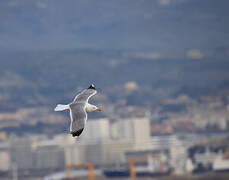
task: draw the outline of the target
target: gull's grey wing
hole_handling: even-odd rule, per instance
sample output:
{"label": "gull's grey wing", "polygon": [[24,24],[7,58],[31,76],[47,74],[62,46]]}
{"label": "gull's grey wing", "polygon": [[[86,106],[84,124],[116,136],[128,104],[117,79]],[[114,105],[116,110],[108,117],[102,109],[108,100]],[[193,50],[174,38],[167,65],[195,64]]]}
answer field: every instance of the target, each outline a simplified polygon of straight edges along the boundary
{"label": "gull's grey wing", "polygon": [[70,114],[71,120],[70,131],[73,136],[79,136],[82,132],[84,128],[87,117],[87,114],[85,110],[85,103],[80,103],[80,102],[78,103],[74,103],[70,104]]}
{"label": "gull's grey wing", "polygon": [[86,89],[84,90],[80,93],[74,98],[73,102],[86,102],[84,103],[88,102],[88,99],[92,96],[96,94],[98,92],[94,89]]}

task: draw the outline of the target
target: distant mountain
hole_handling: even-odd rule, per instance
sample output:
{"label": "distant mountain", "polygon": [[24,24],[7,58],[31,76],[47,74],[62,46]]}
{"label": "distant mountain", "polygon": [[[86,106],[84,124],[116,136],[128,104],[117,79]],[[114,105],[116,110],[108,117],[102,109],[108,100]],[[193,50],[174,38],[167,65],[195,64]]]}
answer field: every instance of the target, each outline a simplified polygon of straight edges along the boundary
{"label": "distant mountain", "polygon": [[153,0],[116,0],[112,1],[102,0],[70,0],[66,1],[60,0],[0,0],[0,51],[13,50],[44,49],[94,48],[99,49],[132,49],[164,51],[170,55],[177,55],[181,56],[187,49],[194,48],[206,50],[223,46],[229,46],[228,38],[229,28],[228,18],[229,16],[228,6],[229,4],[227,0],[171,0],[167,1],[159,0],[151,1]]}
{"label": "distant mountain", "polygon": [[[216,58],[190,59],[186,58],[182,59],[170,59],[166,58],[152,59],[127,55],[126,51],[103,51],[88,49],[75,49],[77,50],[55,51],[36,51],[12,53],[0,53],[0,99],[1,111],[12,109],[23,106],[31,106],[55,104],[60,102],[67,103],[73,98],[75,94],[93,82],[101,93],[107,96],[110,103],[121,99],[126,99],[131,105],[143,105],[145,101],[153,103],[159,98],[163,99],[169,96],[175,96],[178,94],[187,94],[194,98],[200,96],[217,92],[218,89],[227,87],[229,83],[229,61],[225,58]],[[129,92],[125,91],[124,87],[125,82],[135,81],[139,87],[137,91]]]}

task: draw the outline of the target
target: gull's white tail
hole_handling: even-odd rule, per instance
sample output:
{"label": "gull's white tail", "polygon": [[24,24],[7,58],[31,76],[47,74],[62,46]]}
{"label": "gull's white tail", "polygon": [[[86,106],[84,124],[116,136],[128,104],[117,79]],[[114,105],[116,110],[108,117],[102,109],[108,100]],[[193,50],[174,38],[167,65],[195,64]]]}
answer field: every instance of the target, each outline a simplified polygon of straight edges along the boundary
{"label": "gull's white tail", "polygon": [[67,110],[69,109],[69,105],[66,105],[58,104],[54,110],[56,111],[60,111]]}

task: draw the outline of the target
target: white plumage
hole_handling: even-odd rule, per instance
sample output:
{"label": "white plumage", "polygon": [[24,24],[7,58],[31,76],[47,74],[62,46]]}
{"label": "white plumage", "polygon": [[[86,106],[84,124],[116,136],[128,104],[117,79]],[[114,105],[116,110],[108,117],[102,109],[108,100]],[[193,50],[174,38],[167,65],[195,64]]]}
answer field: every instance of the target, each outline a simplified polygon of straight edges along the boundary
{"label": "white plumage", "polygon": [[75,97],[72,103],[68,104],[69,105],[58,104],[54,110],[57,111],[70,110],[70,115],[71,121],[70,128],[70,132],[74,138],[74,136],[79,136],[82,132],[86,123],[87,117],[87,113],[90,112],[96,111],[101,111],[101,109],[94,105],[88,103],[89,98],[96,94],[97,92],[94,85],[92,84],[88,88],[84,90]]}

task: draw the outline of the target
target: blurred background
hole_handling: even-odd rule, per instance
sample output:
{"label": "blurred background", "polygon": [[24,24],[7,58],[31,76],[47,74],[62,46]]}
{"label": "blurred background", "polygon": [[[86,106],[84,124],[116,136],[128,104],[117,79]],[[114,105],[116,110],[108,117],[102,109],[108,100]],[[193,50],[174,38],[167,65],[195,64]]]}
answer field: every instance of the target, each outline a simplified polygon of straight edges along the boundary
{"label": "blurred background", "polygon": [[[0,0],[0,180],[61,180],[74,178],[81,179],[157,179],[161,180],[176,179],[202,180],[207,179],[229,179],[229,70],[229,21],[228,0],[95,0]],[[70,119],[68,112],[61,113],[52,111],[57,103],[67,104],[72,101],[75,95],[83,89],[88,87],[91,83],[95,84],[99,93],[90,101],[103,109],[102,113],[95,112],[90,114],[85,130],[79,139],[72,138],[69,132]]]}

